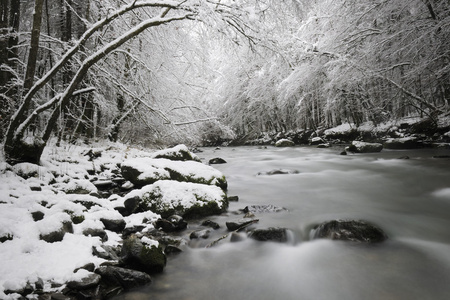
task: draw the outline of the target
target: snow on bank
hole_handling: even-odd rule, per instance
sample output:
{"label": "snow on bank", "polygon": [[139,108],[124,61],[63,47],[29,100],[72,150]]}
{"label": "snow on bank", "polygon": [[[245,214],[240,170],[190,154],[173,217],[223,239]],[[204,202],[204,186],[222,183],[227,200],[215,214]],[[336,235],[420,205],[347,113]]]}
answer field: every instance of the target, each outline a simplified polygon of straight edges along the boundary
{"label": "snow on bank", "polygon": [[[94,248],[104,245],[117,246],[121,240],[119,234],[106,230],[108,241],[103,243],[99,237],[85,236],[82,232],[87,229],[105,229],[101,219],[106,218],[111,220],[122,219],[126,222],[126,227],[145,225],[143,232],[154,228],[152,223],[161,216],[151,211],[141,212],[123,218],[114,208],[123,205],[124,198],[113,194],[108,200],[96,197],[97,189],[90,181],[111,178],[111,175],[120,171],[119,165],[126,159],[152,157],[152,153],[136,149],[131,149],[118,143],[112,146],[89,149],[81,146],[67,145],[63,147],[48,146],[44,153],[40,166],[25,164],[10,166],[4,162],[0,162],[0,252],[2,263],[0,270],[0,299],[19,299],[19,294],[6,294],[5,291],[17,291],[29,284],[34,287],[37,282],[42,280],[46,291],[61,290],[67,281],[80,279],[90,273],[82,269],[74,274],[74,270],[92,262],[97,266],[106,260],[92,254]],[[50,243],[42,240],[41,236],[60,229],[65,222],[71,221],[75,216],[83,219],[81,223],[73,222],[73,233],[66,233],[61,241]],[[184,204],[190,203],[188,198],[180,198],[176,200]],[[146,238],[145,243],[152,245],[158,242]],[[166,191],[167,195],[171,194],[169,186]],[[218,188],[218,192],[224,193]]]}

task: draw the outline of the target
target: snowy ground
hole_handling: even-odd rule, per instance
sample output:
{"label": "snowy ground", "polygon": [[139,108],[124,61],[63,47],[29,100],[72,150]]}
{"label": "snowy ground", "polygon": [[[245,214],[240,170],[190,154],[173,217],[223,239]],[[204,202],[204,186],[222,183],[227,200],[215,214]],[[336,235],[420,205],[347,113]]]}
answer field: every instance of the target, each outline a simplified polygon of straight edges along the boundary
{"label": "snowy ground", "polygon": [[[4,160],[0,161],[0,240],[0,252],[2,264],[0,270],[0,299],[17,299],[20,295],[12,293],[5,294],[5,291],[19,291],[28,284],[34,288],[38,282],[44,283],[44,290],[60,290],[67,281],[79,279],[86,276],[87,270],[73,271],[89,263],[101,264],[104,260],[92,254],[93,247],[99,247],[102,243],[99,237],[86,236],[81,233],[88,228],[104,228],[101,218],[117,219],[122,217],[113,207],[123,204],[123,198],[114,194],[108,200],[96,197],[97,190],[92,181],[110,178],[118,169],[117,164],[127,159],[137,157],[151,157],[151,153],[135,149],[131,149],[121,144],[116,144],[93,149],[103,154],[91,162],[87,153],[92,147],[68,145],[62,147],[48,146],[42,157],[41,166],[29,164],[7,165]],[[65,234],[63,241],[50,243],[43,241],[40,237],[60,228],[64,222],[77,217],[83,216],[85,220],[78,224],[73,223],[73,234]],[[144,219],[155,220],[160,216],[148,211],[124,218],[128,226],[140,225]],[[117,233],[107,231],[109,239],[103,244],[115,246],[121,241]],[[154,228],[149,221],[145,231]],[[35,220],[37,216],[45,216],[40,220]],[[90,204],[87,210],[86,203]]]}

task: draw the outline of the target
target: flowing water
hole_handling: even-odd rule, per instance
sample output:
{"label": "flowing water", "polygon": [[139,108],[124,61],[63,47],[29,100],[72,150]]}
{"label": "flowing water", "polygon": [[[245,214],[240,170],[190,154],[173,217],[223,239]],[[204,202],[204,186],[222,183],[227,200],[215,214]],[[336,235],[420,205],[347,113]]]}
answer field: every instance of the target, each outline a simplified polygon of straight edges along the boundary
{"label": "flowing water", "polygon": [[[155,277],[151,285],[121,295],[115,299],[133,300],[150,299],[244,299],[305,299],[406,299],[450,299],[450,158],[433,158],[434,155],[450,155],[450,150],[383,151],[375,154],[339,155],[341,148],[320,149],[309,147],[279,148],[237,147],[218,150],[208,149],[198,155],[207,160],[214,157],[223,157],[229,163],[214,166],[225,174],[229,184],[228,195],[239,195],[239,202],[231,202],[228,214],[209,218],[222,226],[209,240],[195,241],[180,254],[170,257],[164,273]],[[214,247],[204,248],[208,243],[227,233],[224,222],[242,217],[235,214],[246,205],[272,204],[286,208],[283,212],[259,214],[257,228],[284,227],[291,229],[289,243],[259,242],[249,239],[239,242],[230,242],[228,237]],[[328,240],[310,240],[310,229],[318,223],[335,219],[355,219],[368,221],[382,228],[390,239],[375,246]],[[272,175],[256,175],[276,169],[298,171],[298,174]],[[180,234],[186,236],[199,226],[190,223],[189,228]],[[407,155],[411,159],[397,159]]]}

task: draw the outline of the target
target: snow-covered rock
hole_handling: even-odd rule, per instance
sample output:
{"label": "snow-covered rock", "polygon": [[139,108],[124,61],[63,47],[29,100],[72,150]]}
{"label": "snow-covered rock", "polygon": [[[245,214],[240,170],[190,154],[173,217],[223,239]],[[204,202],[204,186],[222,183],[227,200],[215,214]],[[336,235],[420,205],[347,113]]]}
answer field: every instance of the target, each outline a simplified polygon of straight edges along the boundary
{"label": "snow-covered rock", "polygon": [[155,158],[161,158],[178,161],[186,161],[191,160],[200,162],[200,160],[197,155],[196,155],[190,151],[189,151],[188,147],[183,144],[181,144],[171,148],[170,148],[154,152],[152,156],[150,157]]}
{"label": "snow-covered rock", "polygon": [[122,173],[123,177],[138,186],[153,183],[159,180],[166,180],[168,179],[180,181],[198,183],[218,186],[224,189],[227,187],[227,182],[225,177],[221,172],[214,168],[199,162],[193,161],[174,161],[162,158],[157,159],[143,158],[137,158],[135,159],[127,160],[122,165]]}
{"label": "snow-covered rock", "polygon": [[168,217],[175,214],[185,217],[203,216],[219,214],[225,211],[228,206],[226,195],[219,187],[201,184],[174,181],[170,180],[161,180],[151,185],[147,185],[139,190],[134,190],[125,196],[125,206],[127,206],[127,201],[136,201],[137,206],[141,209],[146,210],[150,210],[164,217]]}
{"label": "snow-covered rock", "polygon": [[358,141],[353,141],[351,145],[345,149],[348,151],[358,153],[367,153],[378,152],[382,151],[383,147],[383,145],[378,143],[370,143]]}
{"label": "snow-covered rock", "polygon": [[275,147],[288,147],[295,146],[295,143],[289,139],[282,139],[278,140],[275,144]]}

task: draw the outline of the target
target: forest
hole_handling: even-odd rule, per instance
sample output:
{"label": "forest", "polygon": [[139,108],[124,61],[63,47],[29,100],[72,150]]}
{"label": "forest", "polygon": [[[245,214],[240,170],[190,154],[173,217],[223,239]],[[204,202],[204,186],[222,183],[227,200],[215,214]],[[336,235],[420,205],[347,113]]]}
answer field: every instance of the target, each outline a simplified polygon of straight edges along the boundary
{"label": "forest", "polygon": [[0,106],[0,136],[6,161],[12,164],[19,162],[39,162],[43,150],[51,139],[61,142],[108,140],[140,145],[169,145],[181,142],[191,145],[202,145],[205,141],[257,136],[263,132],[286,132],[290,130],[328,128],[347,122],[357,124],[370,121],[375,124],[408,116],[425,116],[433,120],[449,111],[450,103],[450,3],[445,0],[282,0],[93,0],[85,1],[63,0],[2,0],[0,4]]}

